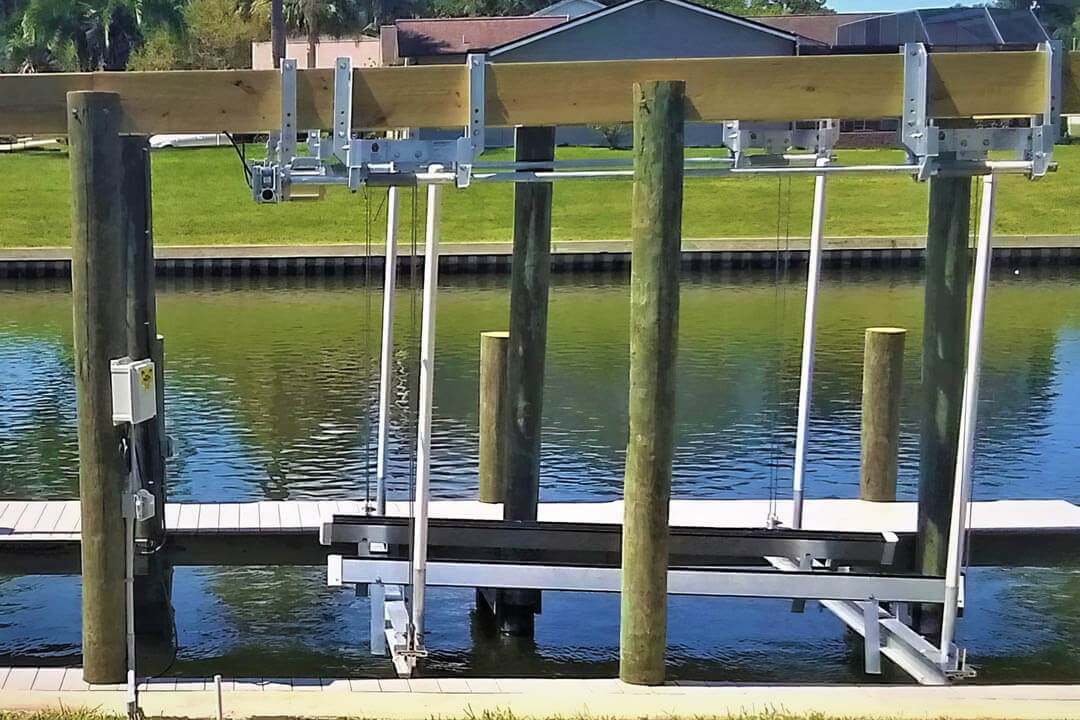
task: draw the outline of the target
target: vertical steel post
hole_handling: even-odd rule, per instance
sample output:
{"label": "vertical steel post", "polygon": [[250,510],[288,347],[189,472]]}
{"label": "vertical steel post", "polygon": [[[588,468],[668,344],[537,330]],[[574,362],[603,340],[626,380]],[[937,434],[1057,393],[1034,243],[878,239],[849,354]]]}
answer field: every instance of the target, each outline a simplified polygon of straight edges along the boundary
{"label": "vertical steel post", "polygon": [[965,520],[971,493],[971,481],[980,377],[981,348],[985,316],[986,295],[990,270],[996,195],[996,175],[990,174],[982,178],[982,205],[979,219],[977,253],[973,283],[968,339],[968,348],[964,382],[961,422],[956,461],[945,579],[946,594],[943,613],[940,651],[942,663],[949,663],[958,607],[958,597],[966,527]]}
{"label": "vertical steel post", "polygon": [[397,232],[399,208],[398,187],[391,186],[388,191],[383,300],[378,426],[375,513],[380,516],[386,515],[386,461],[389,426],[389,413],[392,391],[392,371],[394,340],[394,297],[396,285],[397,245]]}
{"label": "vertical steel post", "polygon": [[[792,528],[798,529],[802,528],[805,468],[807,451],[807,440],[813,381],[816,326],[816,310],[824,230],[826,175],[822,173],[815,176],[815,183],[808,265],[807,288],[805,305],[796,444],[793,480]],[[820,168],[828,163],[828,158],[819,158],[817,164]]]}
{"label": "vertical steel post", "polygon": [[436,309],[438,273],[441,185],[432,184],[427,187],[427,204],[424,279],[420,357],[420,369],[417,440],[417,458],[414,509],[414,528],[412,554],[412,581],[410,650],[420,651],[423,647],[428,526],[429,483],[432,419]]}

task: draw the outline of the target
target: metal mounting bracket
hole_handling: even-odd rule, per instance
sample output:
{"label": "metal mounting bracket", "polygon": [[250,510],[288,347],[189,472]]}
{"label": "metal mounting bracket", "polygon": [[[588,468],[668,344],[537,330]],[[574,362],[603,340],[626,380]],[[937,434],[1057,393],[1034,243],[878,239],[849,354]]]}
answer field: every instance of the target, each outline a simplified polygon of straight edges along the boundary
{"label": "metal mounting bracket", "polygon": [[[783,161],[783,157],[792,148],[805,148],[816,155],[828,157],[837,143],[839,135],[839,125],[836,120],[817,120],[813,127],[799,127],[800,123],[729,121],[725,123],[725,144],[732,153],[734,159],[733,168],[744,168],[753,166],[758,159],[767,159],[769,163],[775,165],[778,157]],[[764,155],[754,156],[747,154],[749,149],[764,149]]]}
{"label": "metal mounting bracket", "polygon": [[470,182],[474,158],[483,152],[485,136],[485,91],[486,55],[474,52],[467,57],[469,88],[468,116],[463,137],[447,141],[402,140],[383,138],[352,139],[353,77],[350,57],[340,57],[335,61],[333,123],[325,140],[320,130],[307,130],[308,154],[297,156],[296,59],[283,59],[281,65],[281,130],[272,133],[267,145],[267,159],[251,165],[253,198],[262,204],[292,200],[292,185],[344,185],[355,192],[363,184],[373,182],[384,184],[413,184],[418,174],[427,173],[435,165],[452,174],[457,187],[466,187]]}
{"label": "metal mounting bracket", "polygon": [[904,90],[900,128],[902,145],[919,168],[916,179],[920,181],[927,180],[936,170],[939,136],[932,132],[928,115],[928,80],[929,58],[925,46],[921,43],[906,43],[903,48]]}
{"label": "metal mounting bracket", "polygon": [[1031,117],[1030,127],[936,127],[928,113],[929,55],[922,43],[908,43],[903,47],[904,67],[904,86],[903,109],[900,126],[900,139],[910,158],[919,168],[916,179],[920,181],[927,180],[941,169],[941,158],[947,154],[959,165],[986,162],[990,151],[1014,151],[1018,160],[1030,163],[1029,178],[1036,179],[1044,176],[1051,167],[1053,146],[1060,136],[1061,58],[1061,43],[1041,43],[1037,49],[1045,55],[1046,68],[1045,91],[1046,102],[1044,113]]}

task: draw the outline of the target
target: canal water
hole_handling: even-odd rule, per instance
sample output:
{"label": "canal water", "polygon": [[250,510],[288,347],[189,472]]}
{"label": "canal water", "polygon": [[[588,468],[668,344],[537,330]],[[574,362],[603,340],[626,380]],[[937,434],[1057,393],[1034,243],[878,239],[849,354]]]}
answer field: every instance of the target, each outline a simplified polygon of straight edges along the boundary
{"label": "canal water", "polygon": [[[379,294],[357,279],[170,280],[159,287],[159,326],[167,341],[167,417],[176,452],[169,462],[169,494],[174,500],[360,499],[373,487]],[[790,495],[805,270],[686,274],[682,288],[674,498],[759,498]],[[1080,269],[1001,269],[990,286],[975,471],[974,498],[1080,498]],[[326,585],[324,568],[178,568],[173,583],[178,651],[145,670],[179,675],[276,676],[387,676],[390,664],[368,655],[368,600]],[[627,427],[628,285],[625,273],[554,276],[551,294],[545,396],[541,500],[602,501],[620,497]],[[921,271],[851,270],[827,273],[822,287],[807,489],[809,497],[857,497],[862,330],[875,324],[908,327],[900,445],[899,496],[913,499],[917,478],[917,421],[922,302]],[[77,475],[70,297],[66,284],[27,282],[0,284],[0,498],[76,498]],[[834,618],[810,603],[805,614],[791,614],[789,601],[672,598],[669,611],[669,674],[672,678],[753,681],[861,681],[861,650]],[[1080,681],[1080,574],[1071,568],[972,569],[959,637],[984,681]],[[610,676],[618,670],[618,597],[547,592],[533,641],[491,638],[476,625],[472,591],[434,589],[429,597],[429,671],[440,674]],[[445,276],[439,299],[432,488],[434,498],[472,498],[476,496],[478,334],[507,326],[508,277]],[[0,664],[76,664],[80,650],[78,577],[0,577]],[[409,407],[419,333],[419,295],[406,282],[397,295],[398,397],[391,440],[392,498],[407,496],[413,421]],[[764,525],[766,517],[746,517],[747,526]]]}

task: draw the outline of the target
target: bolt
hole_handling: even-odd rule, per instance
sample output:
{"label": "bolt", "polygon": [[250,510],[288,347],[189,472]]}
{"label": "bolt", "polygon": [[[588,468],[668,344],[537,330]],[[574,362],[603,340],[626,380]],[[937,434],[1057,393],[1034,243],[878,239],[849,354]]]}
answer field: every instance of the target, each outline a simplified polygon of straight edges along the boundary
{"label": "bolt", "polygon": [[960,143],[961,147],[967,147],[968,143],[966,139],[962,139]]}
{"label": "bolt", "polygon": [[947,134],[943,131],[939,131],[939,132],[938,136],[941,141],[945,140]]}
{"label": "bolt", "polygon": [[982,141],[982,143],[984,147],[989,147],[990,145],[990,140],[987,138]]}

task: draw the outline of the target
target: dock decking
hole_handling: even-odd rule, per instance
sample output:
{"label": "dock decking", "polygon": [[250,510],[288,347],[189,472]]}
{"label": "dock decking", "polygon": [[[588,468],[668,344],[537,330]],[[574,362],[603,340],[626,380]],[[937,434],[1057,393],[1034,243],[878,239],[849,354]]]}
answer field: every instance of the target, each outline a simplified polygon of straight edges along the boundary
{"label": "dock decking", "polygon": [[[328,553],[349,554],[353,548],[319,545],[320,524],[334,514],[362,514],[364,502],[352,500],[300,500],[235,503],[168,503],[165,507],[165,524],[170,536],[166,551],[176,565],[255,565],[270,564],[323,565]],[[972,563],[985,565],[1074,565],[1080,557],[1080,507],[1063,500],[1003,500],[972,503]],[[0,572],[22,574],[77,573],[80,516],[78,500],[36,501],[0,500]],[[916,502],[876,503],[844,499],[806,500],[804,527],[811,530],[894,532],[901,538],[896,563],[906,562],[916,527]],[[670,525],[689,527],[764,527],[769,511],[768,500],[678,499],[671,502]],[[539,521],[591,523],[621,523],[623,512],[622,501],[540,504]],[[502,519],[501,505],[462,500],[432,500],[429,511],[432,518]],[[388,515],[408,516],[408,502],[387,502]],[[791,501],[779,501],[775,507],[782,521],[790,520]]]}

